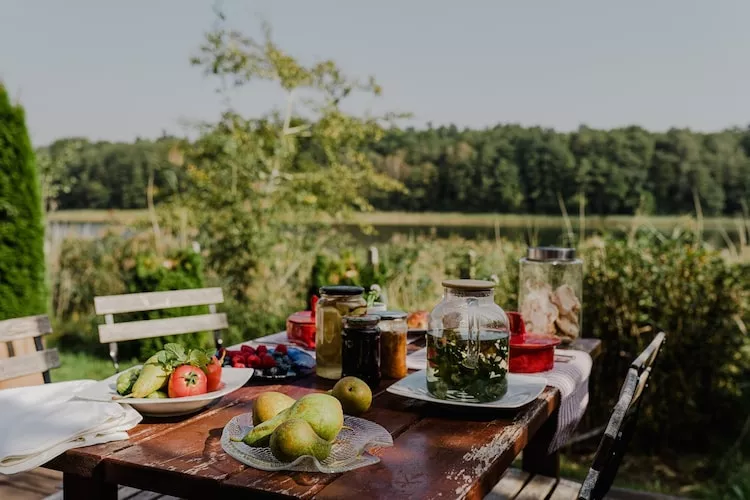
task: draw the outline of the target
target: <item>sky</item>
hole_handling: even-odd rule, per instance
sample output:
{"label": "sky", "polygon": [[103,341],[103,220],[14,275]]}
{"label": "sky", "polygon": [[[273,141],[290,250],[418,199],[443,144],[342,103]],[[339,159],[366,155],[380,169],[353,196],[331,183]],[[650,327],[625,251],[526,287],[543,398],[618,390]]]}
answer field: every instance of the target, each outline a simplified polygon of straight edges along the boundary
{"label": "sky", "polygon": [[[305,63],[331,58],[352,76],[374,75],[385,90],[381,99],[358,102],[356,112],[400,111],[414,114],[405,125],[420,127],[453,123],[460,127],[482,127],[508,122],[573,130],[583,124],[600,129],[636,124],[657,131],[675,126],[707,131],[750,124],[750,3],[746,0],[635,0],[616,2],[597,0],[378,0],[226,0],[219,2],[233,26],[258,37],[261,19],[270,22],[277,45]],[[190,132],[189,122],[216,119],[226,104],[215,91],[217,84],[188,62],[215,20],[212,0],[134,0],[126,3],[103,0],[3,0],[0,12],[0,77],[15,99],[26,107],[28,124],[34,145],[45,145],[60,137],[83,136],[96,140],[129,140]],[[232,96],[232,105],[247,115],[258,115],[283,104],[283,96],[267,85],[250,86]]]}

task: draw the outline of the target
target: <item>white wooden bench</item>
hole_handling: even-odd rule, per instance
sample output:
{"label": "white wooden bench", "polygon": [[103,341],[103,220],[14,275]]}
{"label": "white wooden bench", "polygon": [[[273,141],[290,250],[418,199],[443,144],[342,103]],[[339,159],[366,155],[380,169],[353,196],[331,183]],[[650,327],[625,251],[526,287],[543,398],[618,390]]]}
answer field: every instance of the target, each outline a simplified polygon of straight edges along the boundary
{"label": "white wooden bench", "polygon": [[[104,315],[105,323],[98,327],[100,342],[109,344],[109,353],[117,372],[119,368],[117,342],[148,338],[208,331],[213,331],[215,343],[218,349],[222,343],[220,331],[228,327],[226,314],[216,312],[216,305],[224,302],[221,288],[210,288],[138,293],[95,297],[95,310],[97,315]],[[207,305],[210,313],[170,318],[115,323],[114,314],[151,311],[172,308],[198,306]]]}

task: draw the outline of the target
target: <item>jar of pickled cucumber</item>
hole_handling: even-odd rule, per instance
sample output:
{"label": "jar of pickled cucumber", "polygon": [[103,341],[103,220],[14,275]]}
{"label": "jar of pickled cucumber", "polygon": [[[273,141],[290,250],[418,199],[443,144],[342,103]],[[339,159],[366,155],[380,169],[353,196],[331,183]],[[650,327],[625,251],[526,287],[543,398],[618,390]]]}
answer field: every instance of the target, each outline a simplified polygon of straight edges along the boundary
{"label": "jar of pickled cucumber", "polygon": [[325,286],[320,288],[320,298],[317,303],[316,310],[316,374],[323,378],[336,380],[342,377],[342,336],[343,318],[347,316],[364,316],[367,311],[367,304],[363,296],[364,288],[356,286]]}

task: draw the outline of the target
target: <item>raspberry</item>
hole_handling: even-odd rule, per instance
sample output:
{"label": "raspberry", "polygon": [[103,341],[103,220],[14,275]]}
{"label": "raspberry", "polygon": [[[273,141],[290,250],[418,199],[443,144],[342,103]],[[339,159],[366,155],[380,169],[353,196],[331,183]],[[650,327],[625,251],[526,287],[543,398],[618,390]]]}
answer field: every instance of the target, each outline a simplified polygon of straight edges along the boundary
{"label": "raspberry", "polygon": [[251,367],[258,368],[262,367],[261,366],[261,359],[259,356],[255,355],[249,355],[246,360],[247,365]]}
{"label": "raspberry", "polygon": [[275,349],[275,353],[283,354],[287,354],[287,346],[283,344],[279,344],[281,345],[277,345]]}
{"label": "raspberry", "polygon": [[267,353],[268,350],[266,346],[264,345],[260,345],[256,350],[256,352],[255,352],[258,356],[262,356],[262,355]]}
{"label": "raspberry", "polygon": [[272,355],[266,354],[265,354],[260,359],[262,368],[269,368],[276,367],[276,362]]}
{"label": "raspberry", "polygon": [[256,354],[256,350],[251,346],[247,345],[242,345],[241,348],[241,352],[245,354],[245,355],[252,354]]}
{"label": "raspberry", "polygon": [[232,365],[233,368],[246,368],[246,366],[244,363],[238,362],[234,362]]}

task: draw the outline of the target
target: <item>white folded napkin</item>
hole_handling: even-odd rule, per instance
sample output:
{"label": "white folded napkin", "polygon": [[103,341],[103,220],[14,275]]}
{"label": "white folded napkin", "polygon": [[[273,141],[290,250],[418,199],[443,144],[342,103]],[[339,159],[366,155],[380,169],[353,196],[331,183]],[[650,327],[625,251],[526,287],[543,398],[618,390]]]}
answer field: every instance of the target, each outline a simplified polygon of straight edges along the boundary
{"label": "white folded napkin", "polygon": [[75,396],[78,391],[96,382],[92,380],[79,380],[37,386],[0,390],[0,428],[4,429],[0,437],[0,474],[11,474],[32,469],[61,454],[68,449],[128,438],[127,431],[141,421],[141,415],[129,406],[114,402],[97,402],[78,400]]}

